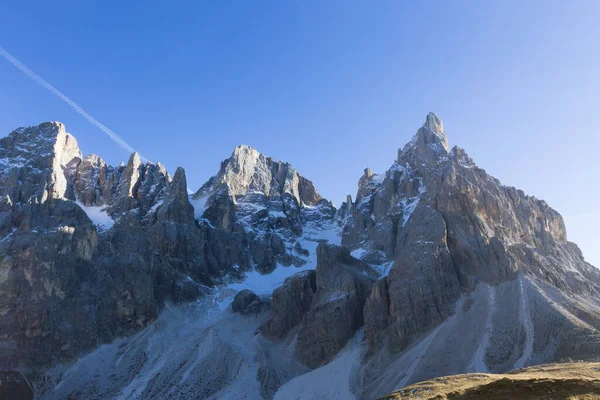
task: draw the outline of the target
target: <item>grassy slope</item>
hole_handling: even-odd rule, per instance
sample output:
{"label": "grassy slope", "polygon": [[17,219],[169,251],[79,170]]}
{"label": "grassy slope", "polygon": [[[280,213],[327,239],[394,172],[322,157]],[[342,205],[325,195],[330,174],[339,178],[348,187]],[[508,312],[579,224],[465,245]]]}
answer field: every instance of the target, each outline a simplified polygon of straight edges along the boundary
{"label": "grassy slope", "polygon": [[425,381],[411,385],[382,398],[388,400],[413,399],[458,400],[468,400],[483,399],[487,400],[516,399],[534,400],[535,399],[554,400],[562,399],[577,400],[600,399],[600,363],[567,363],[563,364],[547,364],[526,368],[503,374],[483,374],[479,373],[448,376]]}

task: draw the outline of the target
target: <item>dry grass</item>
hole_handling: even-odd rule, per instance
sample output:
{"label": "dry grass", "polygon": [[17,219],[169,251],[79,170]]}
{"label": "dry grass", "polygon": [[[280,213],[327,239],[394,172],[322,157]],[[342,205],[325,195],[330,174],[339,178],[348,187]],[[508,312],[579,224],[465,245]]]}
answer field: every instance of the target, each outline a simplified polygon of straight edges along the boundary
{"label": "dry grass", "polygon": [[479,399],[492,400],[517,399],[532,400],[585,400],[600,399],[600,363],[567,363],[563,364],[548,364],[527,368],[504,374],[471,374],[457,375],[433,379],[411,385],[383,398],[391,400],[427,399],[436,400],[475,400]]}

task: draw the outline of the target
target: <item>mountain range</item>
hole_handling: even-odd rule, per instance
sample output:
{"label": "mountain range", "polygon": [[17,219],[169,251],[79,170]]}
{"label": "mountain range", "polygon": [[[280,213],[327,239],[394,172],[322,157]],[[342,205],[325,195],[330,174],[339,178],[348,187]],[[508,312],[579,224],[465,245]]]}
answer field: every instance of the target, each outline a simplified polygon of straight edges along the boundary
{"label": "mountain range", "polygon": [[238,146],[206,183],[190,196],[182,167],[171,176],[161,163],[145,163],[133,152],[126,165],[111,166],[94,154],[83,156],[74,137],[55,121],[16,130],[0,140],[0,371],[0,391],[20,390],[44,399],[198,399],[377,398],[419,381],[462,373],[501,373],[543,363],[577,360],[597,360],[600,353],[600,272],[586,261],[576,244],[569,242],[562,216],[545,202],[492,178],[459,147],[450,148],[442,121],[431,112],[409,143],[402,147],[390,169],[379,175],[366,168],[354,199],[349,195],[339,208],[319,194],[313,183],[285,162],[273,160],[247,145]]}

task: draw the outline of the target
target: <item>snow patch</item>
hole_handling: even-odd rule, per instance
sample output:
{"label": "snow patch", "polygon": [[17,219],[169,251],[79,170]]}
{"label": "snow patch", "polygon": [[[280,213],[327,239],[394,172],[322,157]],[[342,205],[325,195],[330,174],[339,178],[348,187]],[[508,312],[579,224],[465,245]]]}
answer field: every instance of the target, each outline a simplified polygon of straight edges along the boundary
{"label": "snow patch", "polygon": [[326,302],[331,302],[339,300],[346,299],[349,297],[349,293],[343,292],[333,292],[326,300]]}
{"label": "snow patch", "polygon": [[162,204],[163,204],[163,200],[160,200],[157,202],[149,209],[148,214],[155,213]]}
{"label": "snow patch", "polygon": [[256,270],[248,271],[243,281],[230,283],[217,288],[215,292],[215,301],[219,306],[221,310],[226,309],[233,299],[236,293],[241,290],[247,289],[251,290],[258,295],[271,295],[274,289],[283,285],[284,281],[288,278],[300,272],[316,269],[317,259],[316,250],[320,241],[325,241],[331,244],[341,245],[341,232],[339,227],[334,221],[329,225],[316,227],[309,223],[305,226],[303,235],[298,240],[302,248],[308,250],[309,254],[305,258],[306,263],[300,267],[277,265],[274,271],[268,274],[262,274]]}
{"label": "snow patch", "polygon": [[17,168],[21,168],[25,166],[27,164],[28,160],[21,156],[15,156],[17,157],[5,158],[0,158],[0,168],[10,170],[8,169]]}
{"label": "snow patch", "polygon": [[206,196],[198,198],[199,199],[193,199],[191,195],[189,198],[189,203],[193,206],[194,210],[194,218],[198,220],[201,219],[203,214],[206,209],[206,204],[209,196],[207,194]]}
{"label": "snow patch", "polygon": [[400,200],[398,204],[401,205],[403,211],[402,226],[405,226],[412,214],[416,208],[420,200],[420,197],[415,197],[411,198],[405,198]]}
{"label": "snow patch", "polygon": [[372,184],[376,185],[380,185],[383,181],[385,179],[385,175],[383,174],[374,174],[371,179]]}
{"label": "snow patch", "polygon": [[2,243],[11,237],[17,229],[18,228],[12,228],[12,231],[10,233],[0,240],[0,243]]}
{"label": "snow patch", "polygon": [[351,252],[351,254],[354,258],[361,259],[367,254],[367,250],[366,250],[363,248],[359,248]]}
{"label": "snow patch", "polygon": [[282,211],[275,211],[271,210],[270,212],[269,210],[269,217],[276,219],[281,218],[287,218],[286,214]]}
{"label": "snow patch", "polygon": [[389,170],[391,172],[399,172],[401,173],[405,171],[406,167],[405,165],[400,165],[396,160]]}
{"label": "snow patch", "polygon": [[418,190],[420,195],[422,195],[426,193],[427,191],[425,186],[423,182],[423,178],[421,177],[417,177],[417,179],[419,182],[419,186]]}
{"label": "snow patch", "polygon": [[390,261],[379,265],[370,265],[373,267],[380,273],[380,278],[381,278],[389,276],[389,274],[394,263],[394,261]]}
{"label": "snow patch", "polygon": [[[230,303],[237,292],[241,290],[248,289],[259,295],[271,295],[274,289],[282,285],[287,278],[299,272],[314,269],[314,265],[306,264],[300,267],[288,266],[288,267],[277,264],[275,270],[268,274],[262,274],[255,270],[250,271],[246,273],[245,278],[242,282],[235,282],[227,285],[219,290],[221,299],[217,301],[223,311]],[[223,293],[227,289],[232,294]]]}
{"label": "snow patch", "polygon": [[102,230],[107,230],[111,229],[115,222],[112,217],[110,217],[106,211],[106,206],[87,206],[82,203],[78,200],[74,202],[87,214],[88,218],[92,221],[94,225]]}

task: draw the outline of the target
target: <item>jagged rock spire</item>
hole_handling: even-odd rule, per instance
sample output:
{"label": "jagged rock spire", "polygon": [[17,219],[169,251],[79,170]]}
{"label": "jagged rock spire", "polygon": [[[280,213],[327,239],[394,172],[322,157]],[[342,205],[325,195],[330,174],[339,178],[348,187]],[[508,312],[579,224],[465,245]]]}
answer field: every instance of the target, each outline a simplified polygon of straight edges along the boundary
{"label": "jagged rock spire", "polygon": [[193,198],[198,198],[207,192],[210,186],[217,190],[223,185],[227,188],[229,195],[235,198],[258,192],[263,194],[267,197],[281,195],[285,193],[290,194],[301,204],[307,204],[314,205],[322,199],[312,182],[302,176],[288,162],[276,161],[260,153],[255,149],[246,145],[240,145],[235,148],[230,157],[222,162],[219,172],[195,194]]}
{"label": "jagged rock spire", "polygon": [[371,169],[370,168],[366,168],[365,167],[363,176],[359,179],[359,181],[358,185],[359,189],[366,185],[368,185],[371,181],[373,177],[373,173]]}
{"label": "jagged rock spire", "polygon": [[160,220],[167,220],[179,223],[186,223],[194,220],[194,210],[188,199],[187,186],[185,171],[182,167],[178,167],[167,189],[163,204],[160,208],[158,213]]}
{"label": "jagged rock spire", "polygon": [[75,138],[66,132],[64,124],[57,122],[48,122],[35,126],[19,128],[6,137],[0,139],[0,195],[8,195],[16,202],[32,201],[42,203],[51,198],[66,198],[71,196],[72,192],[68,182],[67,175],[71,174],[81,160],[82,156]]}
{"label": "jagged rock spire", "polygon": [[406,146],[398,151],[398,161],[403,162],[409,160],[416,165],[424,163],[429,164],[436,163],[440,157],[447,155],[449,150],[447,137],[444,131],[442,120],[431,111],[427,116],[423,126],[417,132]]}
{"label": "jagged rock spire", "polygon": [[427,144],[432,143],[437,143],[441,144],[444,149],[448,152],[448,144],[447,137],[444,131],[443,121],[434,113],[430,112],[427,116],[425,122],[423,126],[424,130],[424,133],[431,133],[435,136],[433,137],[430,135],[425,135],[427,140],[426,141]]}
{"label": "jagged rock spire", "polygon": [[119,195],[124,198],[133,197],[135,193],[136,186],[138,185],[138,181],[140,177],[140,171],[142,167],[141,158],[137,152],[133,152],[130,156],[126,167],[123,173],[121,184],[119,190]]}
{"label": "jagged rock spire", "polygon": [[426,118],[426,120],[424,124],[424,127],[430,130],[435,133],[439,134],[443,134],[444,132],[443,123],[441,119],[434,113],[430,111]]}

